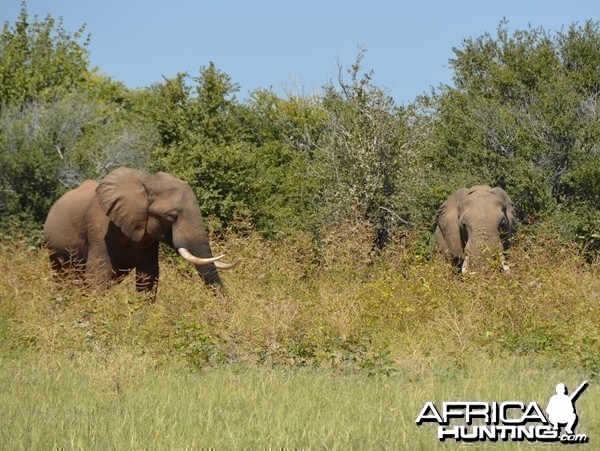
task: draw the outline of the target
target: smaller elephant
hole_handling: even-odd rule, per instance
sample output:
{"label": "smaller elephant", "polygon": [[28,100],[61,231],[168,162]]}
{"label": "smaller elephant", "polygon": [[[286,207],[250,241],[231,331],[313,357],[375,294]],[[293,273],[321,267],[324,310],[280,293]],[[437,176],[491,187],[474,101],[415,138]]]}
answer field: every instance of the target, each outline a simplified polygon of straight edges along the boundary
{"label": "smaller elephant", "polygon": [[509,272],[510,268],[505,259],[505,254],[511,243],[511,239],[515,231],[516,218],[513,203],[507,193],[500,187],[492,188],[488,186],[474,186],[470,189],[461,188],[449,196],[438,209],[435,218],[436,226],[435,235],[438,249],[449,257],[456,266],[460,267],[463,273],[468,272],[479,264],[486,250],[499,251],[501,258],[501,263],[503,272]]}
{"label": "smaller elephant", "polygon": [[90,284],[104,286],[113,279],[118,281],[135,269],[137,291],[155,293],[159,276],[159,243],[163,242],[176,249],[183,258],[194,264],[199,274],[207,285],[223,286],[216,268],[229,269],[237,263],[228,264],[218,261],[224,255],[213,257],[199,205],[190,186],[181,180],[169,174],[161,172],[154,174],[130,168],[117,168],[99,182],[88,180],[59,198],[51,208],[44,225],[44,238],[50,253],[51,264],[58,272],[73,268],[78,269]]}

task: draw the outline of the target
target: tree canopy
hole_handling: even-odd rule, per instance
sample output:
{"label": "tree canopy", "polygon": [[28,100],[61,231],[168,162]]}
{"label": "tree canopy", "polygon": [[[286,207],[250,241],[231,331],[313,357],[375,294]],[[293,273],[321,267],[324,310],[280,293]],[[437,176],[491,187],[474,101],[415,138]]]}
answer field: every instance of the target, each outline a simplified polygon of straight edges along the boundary
{"label": "tree canopy", "polygon": [[194,75],[182,73],[143,89],[132,90],[91,68],[85,26],[72,33],[64,30],[61,19],[29,17],[25,3],[14,24],[5,23],[0,36],[0,208],[5,228],[17,221],[39,227],[57,196],[87,178],[100,178],[119,165],[171,172],[191,184],[214,232],[229,228],[247,232],[253,229],[273,238],[302,231],[317,238],[331,228],[364,224],[372,231],[373,248],[381,248],[409,229],[431,231],[435,209],[449,193],[460,187],[483,183],[503,187],[515,201],[520,220],[527,223],[553,220],[592,254],[600,248],[600,152],[600,23],[571,24],[566,31],[552,33],[541,28],[510,31],[508,23],[502,20],[495,33],[466,39],[454,49],[452,84],[438,87],[406,106],[398,106],[384,88],[374,85],[372,72],[361,66],[365,49],[359,49],[355,63],[339,69],[339,77],[313,96],[278,96],[271,90],[257,88],[246,100],[237,99],[239,85],[210,61]]}

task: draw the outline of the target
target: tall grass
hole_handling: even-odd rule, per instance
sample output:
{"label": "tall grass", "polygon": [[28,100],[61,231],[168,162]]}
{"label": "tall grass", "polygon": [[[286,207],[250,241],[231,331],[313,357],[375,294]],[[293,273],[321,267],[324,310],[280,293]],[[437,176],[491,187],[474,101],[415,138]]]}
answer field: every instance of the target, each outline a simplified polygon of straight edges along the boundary
{"label": "tall grass", "polygon": [[397,362],[439,360],[459,365],[471,355],[504,353],[541,356],[558,365],[575,365],[594,375],[600,370],[600,314],[598,265],[583,262],[575,250],[551,230],[536,229],[524,232],[511,254],[512,274],[490,271],[462,277],[419,240],[409,238],[378,255],[371,254],[366,234],[359,230],[346,230],[327,238],[318,246],[307,236],[275,244],[257,236],[235,237],[214,246],[244,261],[238,268],[223,275],[228,293],[215,295],[204,287],[191,267],[164,251],[158,296],[156,302],[135,294],[130,279],[106,292],[94,292],[54,278],[43,250],[29,248],[23,243],[0,242],[0,303],[1,333],[9,344],[33,346],[46,352],[62,349],[85,351],[123,346],[137,348],[157,359],[176,357],[197,368],[214,363],[254,363],[361,368],[377,372],[393,371]]}
{"label": "tall grass", "polygon": [[[73,282],[56,281],[43,250],[5,239],[0,242],[0,380],[4,410],[1,420],[0,448],[105,447],[115,448],[252,447],[406,447],[428,449],[437,444],[433,429],[413,424],[420,409],[426,400],[536,400],[544,404],[558,381],[573,387],[585,379],[594,380],[600,369],[600,281],[597,264],[588,264],[552,229],[525,229],[511,254],[512,274],[490,271],[463,277],[439,259],[424,241],[410,236],[379,254],[372,254],[364,230],[341,229],[317,243],[302,235],[275,244],[255,236],[233,236],[214,245],[216,251],[243,258],[241,267],[222,275],[228,292],[217,295],[206,289],[192,270],[171,253],[163,251],[159,292],[155,302],[134,293],[132,279],[103,292],[87,291]],[[577,404],[585,434],[598,436],[597,393],[593,383]]]}
{"label": "tall grass", "polygon": [[[232,365],[207,368],[196,374],[176,364],[155,366],[146,357],[121,351],[100,356],[86,353],[71,358],[25,354],[16,359],[4,359],[0,374],[2,414],[0,418],[0,449],[197,449],[211,447],[218,449],[311,448],[344,449],[433,449],[440,446],[433,426],[415,424],[416,417],[426,401],[459,400],[508,400],[535,401],[545,406],[556,382],[563,381],[571,387],[580,382],[580,375],[574,370],[556,370],[543,361],[518,358],[485,360],[446,372],[407,368],[389,377],[367,377],[363,374],[310,368],[291,369]],[[600,419],[595,408],[600,400],[599,391],[594,386],[576,403],[580,420],[579,430],[593,440],[600,435]]]}

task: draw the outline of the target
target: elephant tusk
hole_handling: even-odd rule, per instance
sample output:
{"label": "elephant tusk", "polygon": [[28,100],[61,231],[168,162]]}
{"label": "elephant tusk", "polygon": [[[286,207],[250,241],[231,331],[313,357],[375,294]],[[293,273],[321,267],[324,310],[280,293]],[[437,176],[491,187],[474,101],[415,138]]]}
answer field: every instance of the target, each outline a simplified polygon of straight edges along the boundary
{"label": "elephant tusk", "polygon": [[177,250],[180,255],[186,260],[195,265],[207,265],[215,262],[225,256],[225,253],[218,256],[209,258],[201,258],[197,257],[190,253],[187,249],[183,248],[178,248]]}
{"label": "elephant tusk", "polygon": [[217,269],[226,270],[234,268],[240,263],[240,260],[236,260],[235,262],[231,263],[219,262],[215,262],[215,265]]}
{"label": "elephant tusk", "polygon": [[468,269],[469,264],[468,261],[469,256],[465,256],[463,260],[463,262],[461,270],[462,274],[465,274],[469,272]]}
{"label": "elephant tusk", "polygon": [[504,258],[501,259],[502,268],[502,272],[506,273],[510,273],[511,272],[511,268],[510,267]]}

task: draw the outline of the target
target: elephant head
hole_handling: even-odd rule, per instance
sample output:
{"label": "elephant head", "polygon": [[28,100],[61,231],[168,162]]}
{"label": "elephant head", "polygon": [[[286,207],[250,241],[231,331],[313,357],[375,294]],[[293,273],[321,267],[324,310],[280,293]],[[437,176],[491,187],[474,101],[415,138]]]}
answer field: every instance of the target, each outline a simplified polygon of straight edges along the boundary
{"label": "elephant head", "polygon": [[475,186],[469,189],[463,188],[456,191],[441,205],[436,214],[436,241],[439,249],[449,255],[455,264],[460,265],[463,273],[467,272],[478,264],[487,250],[496,253],[500,253],[503,271],[508,272],[510,269],[504,258],[505,251],[509,248],[511,238],[515,231],[516,218],[512,201],[505,191],[498,187],[492,188],[488,186]]}
{"label": "elephant head", "polygon": [[195,265],[198,272],[207,285],[222,285],[217,269],[228,269],[236,265],[218,262],[222,255],[213,258],[199,205],[193,192],[189,185],[167,173],[160,172],[155,175],[139,170],[127,168],[119,168],[107,175],[96,187],[96,197],[101,208],[108,217],[130,241],[143,247],[145,243],[160,241],[169,245],[178,251],[181,256]]}

